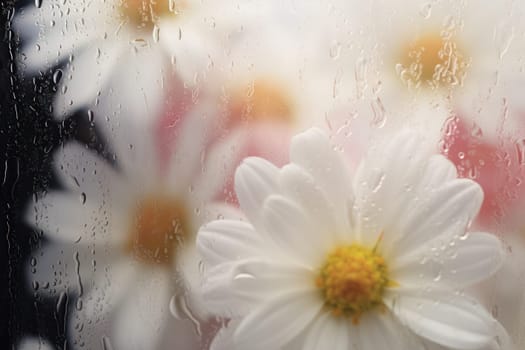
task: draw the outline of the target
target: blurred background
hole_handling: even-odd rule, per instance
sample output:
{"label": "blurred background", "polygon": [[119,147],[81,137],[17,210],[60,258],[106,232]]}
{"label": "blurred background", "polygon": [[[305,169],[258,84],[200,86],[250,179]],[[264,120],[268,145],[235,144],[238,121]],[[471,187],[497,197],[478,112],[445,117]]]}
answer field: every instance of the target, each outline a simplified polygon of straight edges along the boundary
{"label": "blurred background", "polygon": [[[502,238],[513,256],[510,265],[493,280],[479,287],[478,292],[493,315],[508,327],[517,344],[524,344],[520,329],[524,327],[522,284],[509,286],[509,281],[525,281],[522,213],[525,203],[522,183],[525,167],[525,7],[519,1],[505,1],[487,7],[469,1],[375,1],[365,4],[351,1],[182,1],[179,8],[170,2],[169,15],[183,22],[157,20],[167,13],[156,1],[4,0],[0,5],[1,256],[2,348],[18,349],[26,338],[36,340],[27,348],[41,343],[56,349],[84,348],[118,349],[109,339],[112,318],[85,317],[81,301],[92,303],[103,314],[117,304],[85,296],[91,289],[110,295],[111,287],[85,282],[79,293],[72,284],[58,282],[56,290],[40,282],[38,276],[51,258],[59,281],[64,266],[81,262],[95,268],[99,259],[112,254],[112,244],[99,239],[106,233],[95,233],[92,257],[78,260],[78,241],[58,246],[45,217],[32,222],[27,217],[32,205],[52,191],[67,191],[55,168],[67,163],[55,157],[72,140],[84,145],[85,153],[94,152],[102,162],[86,172],[105,175],[103,164],[124,173],[127,158],[143,154],[142,134],[154,140],[159,182],[165,181],[168,161],[174,157],[175,178],[191,163],[187,192],[194,193],[194,181],[217,188],[209,200],[225,206],[236,207],[235,194],[233,192],[232,170],[246,156],[262,156],[281,166],[286,160],[290,136],[314,125],[328,130],[338,149],[354,166],[367,150],[406,126],[423,132],[438,151],[453,161],[460,176],[474,179],[485,189],[485,199],[479,219],[472,225]],[[178,317],[189,322],[198,342],[192,346],[205,349],[223,320],[194,314],[169,297],[161,302],[170,319]],[[200,221],[225,215],[223,207],[219,213],[206,209],[202,197],[187,207]],[[97,264],[110,281],[112,264],[102,259]],[[117,216],[104,201],[102,211],[109,222]],[[111,11],[121,11],[128,20],[112,22]],[[179,270],[170,271],[170,284],[179,285]],[[59,256],[38,255],[52,245]],[[201,140],[199,152],[185,139]],[[154,348],[178,348],[167,340]],[[155,336],[171,332],[160,327],[155,329]],[[83,279],[97,273],[76,271]],[[112,48],[124,46],[114,58]],[[95,323],[109,334],[98,334]],[[176,145],[189,143],[190,147],[177,149]],[[103,31],[90,37],[92,29]],[[82,167],[82,159],[72,165]],[[147,313],[141,322],[148,323]]]}

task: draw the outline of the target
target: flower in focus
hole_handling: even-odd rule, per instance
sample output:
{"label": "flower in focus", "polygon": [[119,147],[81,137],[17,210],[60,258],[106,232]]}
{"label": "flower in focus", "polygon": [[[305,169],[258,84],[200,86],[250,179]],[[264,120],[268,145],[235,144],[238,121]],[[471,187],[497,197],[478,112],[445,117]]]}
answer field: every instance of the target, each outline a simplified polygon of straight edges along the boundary
{"label": "flower in focus", "polygon": [[[207,219],[227,215],[228,207],[215,199],[220,194],[228,173],[233,173],[234,163],[230,162],[233,144],[226,142],[207,147],[207,134],[214,129],[213,118],[192,114],[181,127],[175,149],[164,170],[159,165],[153,131],[135,127],[131,122],[122,125],[123,132],[113,139],[118,171],[101,157],[77,143],[67,143],[54,157],[58,179],[64,190],[51,190],[31,204],[26,217],[28,222],[43,232],[50,242],[34,254],[33,273],[30,277],[37,289],[49,295],[57,294],[59,300],[65,299],[64,292],[74,292],[77,298],[69,324],[69,331],[75,346],[91,349],[99,348],[103,342],[114,349],[194,348],[198,346],[200,322],[207,314],[200,306],[199,291],[194,289],[200,277],[194,240],[197,230]],[[169,311],[170,299],[172,311],[180,318],[172,318]]]}
{"label": "flower in focus", "polygon": [[42,2],[40,8],[24,8],[15,19],[15,27],[24,42],[22,49],[22,69],[31,74],[65,63],[64,67],[52,76],[56,84],[59,80],[54,106],[55,115],[61,119],[78,108],[87,106],[102,114],[101,118],[110,118],[120,114],[130,117],[141,118],[147,115],[155,116],[161,107],[164,95],[163,86],[173,78],[172,71],[187,84],[194,84],[197,77],[205,72],[216,52],[220,50],[222,36],[237,28],[242,17],[233,2],[215,1],[204,3],[192,0],[115,0],[101,1],[74,0],[70,1],[51,0]]}
{"label": "flower in focus", "polygon": [[425,349],[429,347],[460,349],[501,349],[508,339],[505,331],[476,300],[459,291],[490,276],[503,264],[504,251],[498,238],[488,233],[467,231],[470,222],[479,210],[483,197],[480,187],[470,179],[458,179],[453,164],[440,155],[431,155],[430,149],[412,132],[403,132],[388,143],[371,150],[352,178],[340,154],[336,152],[325,134],[318,129],[311,129],[293,138],[290,150],[290,163],[279,169],[261,158],[247,158],[236,172],[235,187],[241,208],[249,221],[217,220],[202,226],[197,237],[197,245],[206,263],[204,290],[206,304],[212,312],[230,319],[228,326],[218,334],[212,348],[287,349]]}

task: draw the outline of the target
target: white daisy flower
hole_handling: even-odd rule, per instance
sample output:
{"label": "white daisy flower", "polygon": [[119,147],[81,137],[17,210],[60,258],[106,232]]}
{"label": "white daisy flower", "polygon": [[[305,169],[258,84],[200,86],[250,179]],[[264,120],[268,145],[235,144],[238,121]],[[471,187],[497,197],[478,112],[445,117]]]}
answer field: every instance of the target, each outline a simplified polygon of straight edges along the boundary
{"label": "white daisy flower", "polygon": [[143,118],[149,115],[155,116],[161,107],[164,95],[163,88],[173,78],[172,73],[176,67],[177,76],[189,85],[195,84],[197,77],[205,73],[215,54],[221,50],[221,38],[242,25],[242,12],[231,1],[161,0],[51,0],[40,2],[41,7],[22,8],[15,19],[15,27],[22,39],[24,44],[21,50],[21,64],[26,73],[31,74],[65,63],[64,67],[53,76],[57,81],[61,75],[54,104],[55,116],[62,118],[79,108],[87,106],[102,114],[101,119],[120,112],[127,117]]}
{"label": "white daisy flower", "polygon": [[249,221],[222,220],[214,221],[202,227],[197,238],[197,245],[206,262],[204,294],[208,307],[218,314],[231,319],[230,324],[216,339],[214,348],[275,349],[425,349],[429,346],[441,349],[500,349],[507,338],[497,321],[476,301],[462,292],[462,288],[489,277],[501,266],[505,252],[498,238],[488,233],[467,231],[469,224],[479,209],[483,196],[480,186],[469,179],[457,179],[455,167],[442,156],[431,154],[418,137],[409,132],[402,133],[391,142],[372,150],[352,178],[340,154],[334,150],[327,136],[318,129],[310,129],[292,140],[290,152],[291,163],[280,169],[260,158],[247,158],[236,172],[235,188],[242,209]]}
{"label": "white daisy flower", "polygon": [[342,84],[353,99],[365,99],[373,111],[383,107],[389,117],[410,115],[429,120],[421,114],[411,113],[423,102],[434,108],[446,110],[441,117],[441,122],[448,117],[446,111],[451,105],[469,103],[480,100],[503,79],[507,79],[520,73],[523,48],[517,37],[523,30],[520,24],[521,6],[509,0],[480,6],[479,2],[446,0],[428,1],[411,0],[405,1],[375,0],[364,5],[360,2],[337,1],[335,6],[345,13],[339,32],[333,39],[341,46],[341,54],[338,60],[342,71]]}
{"label": "white daisy flower", "polygon": [[[118,170],[84,146],[73,142],[67,144],[54,155],[54,163],[60,185],[64,187],[63,191],[52,190],[31,204],[26,216],[27,222],[42,231],[50,242],[34,253],[30,277],[33,287],[49,295],[58,295],[58,303],[66,299],[64,293],[68,291],[78,296],[68,327],[74,344],[89,349],[102,348],[103,341],[116,349],[195,348],[200,337],[193,327],[200,327],[198,321],[207,315],[200,305],[198,290],[194,289],[199,278],[198,258],[195,249],[195,236],[200,225],[210,218],[227,215],[228,207],[220,202],[213,202],[226,182],[227,174],[233,174],[235,148],[231,141],[221,142],[212,147],[207,147],[207,136],[215,131],[212,118],[195,114],[187,117],[180,127],[173,154],[165,166],[160,167],[157,146],[151,130],[122,125],[125,130],[112,140],[116,150]],[[171,299],[173,309],[181,318],[173,319],[168,308]]]}
{"label": "white daisy flower", "polygon": [[19,342],[17,347],[16,348],[16,349],[23,350],[53,350],[54,348],[45,340],[41,338],[31,337],[25,337]]}
{"label": "white daisy flower", "polygon": [[[260,26],[252,25],[244,31],[244,35],[235,39],[233,44],[225,52],[210,71],[208,90],[213,97],[221,101],[224,107],[224,112],[233,122],[250,123],[284,124],[295,130],[302,130],[307,126],[323,123],[323,118],[330,110],[334,104],[332,74],[325,74],[333,68],[327,45],[320,39],[327,36],[322,25],[328,17],[328,11],[314,2],[301,3],[294,6],[286,1],[279,4],[263,6],[269,15],[258,19],[259,23],[266,26],[264,30],[260,30]],[[317,17],[317,25],[312,25],[311,18],[313,12]]]}

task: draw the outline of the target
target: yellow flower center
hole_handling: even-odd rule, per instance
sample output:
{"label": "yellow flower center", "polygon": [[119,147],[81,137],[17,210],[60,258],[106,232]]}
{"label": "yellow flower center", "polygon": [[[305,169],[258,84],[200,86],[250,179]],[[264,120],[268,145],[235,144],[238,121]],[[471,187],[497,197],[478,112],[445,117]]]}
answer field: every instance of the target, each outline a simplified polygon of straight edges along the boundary
{"label": "yellow flower center", "polygon": [[233,92],[229,107],[230,115],[234,121],[256,122],[258,121],[293,122],[294,116],[294,107],[291,98],[280,85],[266,80],[255,80],[242,89]]}
{"label": "yellow flower center", "polygon": [[184,4],[178,0],[120,0],[120,12],[123,17],[138,28],[151,29],[160,18],[166,16],[177,16],[182,9]]}
{"label": "yellow flower center", "polygon": [[138,202],[133,214],[133,222],[130,229],[128,239],[125,245],[125,251],[131,254],[138,260],[144,263],[169,266],[174,260],[177,247],[188,234],[189,230],[186,209],[175,199],[163,196],[147,196]]}
{"label": "yellow flower center", "polygon": [[400,62],[398,66],[398,71],[402,80],[409,85],[417,87],[422,85],[433,87],[451,87],[457,85],[461,85],[464,79],[468,65],[468,61],[461,51],[456,43],[450,35],[435,33],[430,33],[420,37],[405,47],[401,53]]}
{"label": "yellow flower center", "polygon": [[389,281],[386,263],[380,255],[376,254],[375,249],[370,249],[357,244],[338,247],[329,254],[316,280],[316,285],[321,291],[326,306],[331,309],[334,315],[350,317],[356,324],[361,314],[382,304],[383,292]]}

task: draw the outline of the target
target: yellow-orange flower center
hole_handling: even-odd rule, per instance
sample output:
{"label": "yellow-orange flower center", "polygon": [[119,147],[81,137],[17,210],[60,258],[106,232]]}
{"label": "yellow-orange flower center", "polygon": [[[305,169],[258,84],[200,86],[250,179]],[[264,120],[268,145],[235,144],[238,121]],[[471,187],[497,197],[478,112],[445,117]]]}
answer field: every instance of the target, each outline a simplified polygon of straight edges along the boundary
{"label": "yellow-orange flower center", "polygon": [[181,203],[175,199],[162,196],[147,196],[138,202],[133,213],[133,221],[130,228],[128,239],[125,245],[125,250],[132,255],[138,260],[147,264],[163,265],[170,266],[175,257],[177,248],[187,236],[189,232],[187,211]]}
{"label": "yellow-orange flower center", "polygon": [[421,36],[405,47],[402,51],[398,67],[398,71],[402,80],[409,85],[417,87],[421,86],[438,87],[451,87],[457,85],[461,85],[465,76],[468,64],[468,60],[461,51],[451,35],[435,33],[429,33]]}
{"label": "yellow-orange flower center", "polygon": [[120,5],[120,12],[124,19],[129,20],[129,22],[139,28],[151,29],[160,18],[166,16],[177,16],[182,9],[183,3],[179,0],[121,0]]}
{"label": "yellow-orange flower center", "polygon": [[350,317],[356,324],[361,314],[382,304],[383,292],[388,283],[388,273],[386,264],[383,258],[373,250],[357,244],[351,245],[338,247],[329,254],[316,280],[316,285],[320,290],[325,302],[325,306],[331,309],[334,315]]}
{"label": "yellow-orange flower center", "polygon": [[265,80],[255,80],[243,88],[233,92],[229,106],[229,112],[233,121],[256,122],[261,121],[290,122],[294,122],[294,106],[291,98],[283,88],[279,84]]}

